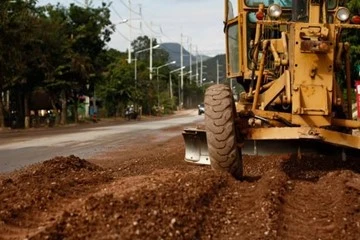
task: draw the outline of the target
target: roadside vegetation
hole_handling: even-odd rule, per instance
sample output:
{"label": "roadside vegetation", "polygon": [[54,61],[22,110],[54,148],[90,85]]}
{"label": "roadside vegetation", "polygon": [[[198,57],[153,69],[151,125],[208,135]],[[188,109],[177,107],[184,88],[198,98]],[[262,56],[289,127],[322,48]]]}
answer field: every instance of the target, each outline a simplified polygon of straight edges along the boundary
{"label": "roadside vegetation", "polygon": [[[115,31],[117,25],[110,21],[110,14],[109,5],[105,3],[96,7],[83,7],[73,4],[67,7],[60,4],[54,5],[38,6],[36,0],[1,0],[0,5],[0,97],[0,128],[7,127],[33,127],[33,122],[39,109],[46,109],[46,114],[51,115],[53,123],[63,125],[85,119],[81,113],[84,109],[96,106],[98,117],[122,116],[128,105],[141,106],[143,114],[157,114],[159,109],[153,107],[160,105],[163,113],[172,112],[177,106],[177,97],[170,99],[169,92],[169,66],[162,68],[159,74],[159,98],[157,90],[157,77],[155,71],[151,82],[149,78],[149,52],[145,51],[137,56],[137,67],[136,72],[134,62],[128,63],[127,58],[127,53],[111,49],[107,45]],[[136,52],[150,47],[150,38],[146,36],[140,36],[132,42],[133,51]],[[160,48],[153,52],[153,66],[159,66],[168,62],[168,53]],[[191,95],[202,95],[203,90],[185,80],[184,98]],[[173,88],[177,90],[178,82],[176,76],[173,76]],[[157,40],[153,38],[153,46],[157,45]],[[84,105],[85,97],[91,99]],[[135,82],[135,71],[138,76]]]}

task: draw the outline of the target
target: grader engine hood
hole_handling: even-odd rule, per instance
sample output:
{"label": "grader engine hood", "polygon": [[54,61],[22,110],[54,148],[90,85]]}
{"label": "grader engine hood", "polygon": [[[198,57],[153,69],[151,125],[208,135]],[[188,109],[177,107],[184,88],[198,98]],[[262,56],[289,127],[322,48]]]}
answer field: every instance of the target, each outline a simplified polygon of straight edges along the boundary
{"label": "grader engine hood", "polygon": [[292,114],[294,114],[292,123],[298,125],[310,125],[314,123],[318,126],[327,126],[331,125],[331,115],[333,102],[331,100],[333,96],[334,86],[334,62],[336,41],[334,25],[322,24],[318,24],[296,23],[290,31],[289,35],[294,36],[290,44],[291,60],[290,70],[292,68]]}
{"label": "grader engine hood", "polygon": [[301,28],[299,33],[299,37],[301,40],[300,48],[302,53],[326,53],[330,50],[332,43],[331,41],[328,41],[329,31],[328,27],[320,26],[312,27],[314,26],[310,26],[308,27],[303,27]]}

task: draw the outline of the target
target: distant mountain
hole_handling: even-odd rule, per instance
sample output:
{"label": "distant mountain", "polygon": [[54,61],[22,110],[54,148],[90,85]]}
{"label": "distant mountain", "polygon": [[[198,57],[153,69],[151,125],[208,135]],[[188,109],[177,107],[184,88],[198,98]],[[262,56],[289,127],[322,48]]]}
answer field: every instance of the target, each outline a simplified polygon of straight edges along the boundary
{"label": "distant mountain", "polygon": [[[181,45],[178,43],[161,43],[160,46],[160,48],[168,52],[169,54],[169,61],[176,61],[176,65],[179,66],[181,65],[181,60],[180,62],[181,56]],[[190,64],[190,54],[188,50],[186,50],[183,46],[183,66],[189,66]],[[193,51],[192,53],[192,57],[191,59],[193,65],[196,61],[196,53],[195,55]],[[202,55],[202,56],[202,60],[205,61],[211,57],[204,55]]]}
{"label": "distant mountain", "polygon": [[[203,75],[202,77],[206,79],[204,82],[205,83],[213,81],[215,84],[217,80],[217,76],[219,76],[219,82],[223,82],[226,77],[226,69],[225,67],[226,63],[225,58],[225,54],[221,54],[214,57],[210,57],[202,54],[203,66]],[[176,61],[176,66],[179,67],[180,65],[180,57],[181,55],[180,50],[181,45],[177,43],[163,43],[159,45],[161,48],[169,53],[169,61]],[[186,67],[185,71],[189,71],[190,67],[189,68],[190,62],[190,57],[189,51],[183,48],[183,66],[187,66]],[[192,75],[195,75],[196,71],[196,55],[192,54]],[[198,73],[200,74],[200,61],[198,64]],[[200,75],[199,77],[200,80]]]}

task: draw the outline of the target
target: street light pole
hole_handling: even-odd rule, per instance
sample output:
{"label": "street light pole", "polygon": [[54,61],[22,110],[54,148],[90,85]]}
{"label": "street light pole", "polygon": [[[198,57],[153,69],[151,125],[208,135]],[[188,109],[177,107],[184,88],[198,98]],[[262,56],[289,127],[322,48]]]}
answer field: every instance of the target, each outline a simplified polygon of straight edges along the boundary
{"label": "street light pole", "polygon": [[202,86],[203,72],[203,59],[201,54],[200,57],[200,80],[199,85]]}
{"label": "street light pole", "polygon": [[200,87],[202,84],[202,80],[207,73],[205,71],[204,73],[204,68],[208,68],[206,67],[208,66],[203,64],[202,55],[200,55],[201,61],[200,66],[201,64],[200,71]]}
{"label": "street light pole", "polygon": [[[132,45],[131,47],[132,35],[132,31],[131,20],[129,23],[129,38],[130,42],[129,40],[128,55],[128,64],[131,64],[131,51]],[[129,17],[130,21],[132,17],[131,15],[131,11],[132,7],[131,4],[131,0],[127,1],[129,2]]]}
{"label": "street light pole", "polygon": [[[192,56],[193,58],[192,53],[192,47],[191,38],[189,38],[188,41],[190,41],[189,46],[189,66],[191,72],[192,70]],[[190,75],[190,77],[190,84],[192,80],[191,77]]]}
{"label": "street light pole", "polygon": [[196,86],[199,86],[199,68],[198,63],[199,65],[199,59],[198,48],[196,45]]}
{"label": "street light pole", "polygon": [[170,99],[173,99],[173,92],[172,83],[172,79],[171,77],[173,72],[179,71],[184,69],[185,67],[184,65],[183,67],[173,70],[169,72],[169,83],[170,95]]}
{"label": "street light pole", "polygon": [[149,78],[151,82],[152,79],[153,62],[152,64],[153,57],[152,59],[153,51],[153,41],[152,36],[151,34],[150,41],[150,54],[149,59],[150,57],[149,62]]}
{"label": "street light pole", "polygon": [[135,56],[134,61],[134,73],[135,85],[136,87],[137,81],[137,62],[136,53],[135,55],[134,58]]}
{"label": "street light pole", "polygon": [[[179,90],[179,110],[182,109],[183,101],[183,99],[180,91],[182,90],[183,90],[183,67],[182,69],[183,65],[183,35],[181,32],[181,36],[180,53],[181,71],[180,75],[181,75],[180,79]],[[180,89],[181,86],[181,90]]]}
{"label": "street light pole", "polygon": [[223,66],[219,64],[219,60],[216,61],[217,67],[217,79],[216,83],[219,84],[220,77],[219,74],[219,70],[220,66]]}
{"label": "street light pole", "polygon": [[156,68],[157,82],[157,103],[158,107],[160,106],[160,102],[159,87],[159,69],[166,66],[173,64],[177,63],[175,62],[177,61],[173,61],[162,65],[158,67],[154,67]]}
{"label": "street light pole", "polygon": [[[157,46],[154,46],[150,48],[143,49],[135,52],[134,54],[135,60],[134,58],[135,66],[134,73],[135,79],[135,83],[137,80],[137,54],[147,51],[154,49],[158,49],[156,48],[160,47],[160,45],[155,45]],[[151,57],[152,59],[152,56]]]}
{"label": "street light pole", "polygon": [[[159,45],[157,45],[151,48],[144,49],[134,52],[134,81],[135,89],[137,89],[137,60],[138,60],[137,55],[138,54],[142,52],[143,52],[147,51],[151,49],[155,49],[159,47]],[[136,90],[135,94],[137,94],[137,90]]]}
{"label": "street light pole", "polygon": [[[188,74],[191,74],[192,72],[193,71],[189,71],[185,73],[184,74],[181,68],[181,84],[179,84],[179,88],[178,93],[179,91],[178,95],[179,93],[179,99],[182,99],[183,101],[184,96],[184,92],[183,87],[184,87],[183,83],[184,85],[183,77]],[[179,102],[179,109],[182,109],[183,105],[183,102]]]}

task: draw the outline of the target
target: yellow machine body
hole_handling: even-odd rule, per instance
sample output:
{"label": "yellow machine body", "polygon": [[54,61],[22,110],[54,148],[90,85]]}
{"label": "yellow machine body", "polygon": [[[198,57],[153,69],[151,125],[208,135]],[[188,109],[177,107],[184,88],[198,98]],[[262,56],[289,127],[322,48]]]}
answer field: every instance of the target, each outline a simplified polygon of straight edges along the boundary
{"label": "yellow machine body", "polygon": [[[225,7],[226,67],[227,77],[242,85],[244,91],[238,94],[235,99],[236,113],[234,124],[242,136],[237,138],[239,146],[248,140],[280,140],[301,139],[318,141],[347,148],[360,149],[360,137],[358,133],[360,122],[352,119],[352,110],[354,86],[351,77],[350,43],[346,41],[345,35],[352,31],[360,31],[360,24],[351,23],[352,14],[346,7],[346,1],[330,0],[278,0],[261,1],[255,0],[224,0]],[[205,163],[210,162],[206,145],[206,129],[187,129],[183,133],[186,145],[186,161]]]}

